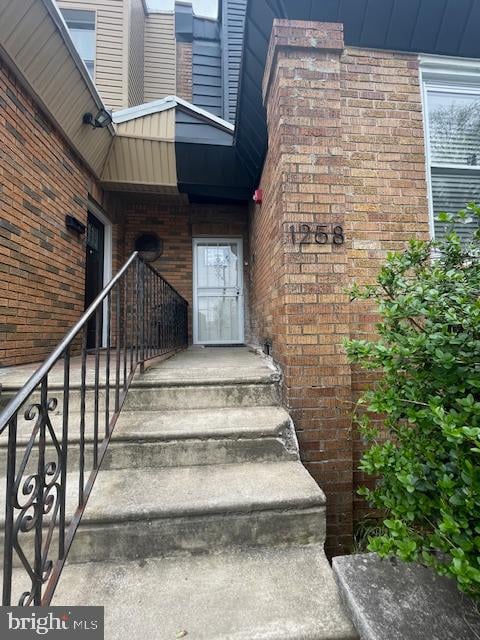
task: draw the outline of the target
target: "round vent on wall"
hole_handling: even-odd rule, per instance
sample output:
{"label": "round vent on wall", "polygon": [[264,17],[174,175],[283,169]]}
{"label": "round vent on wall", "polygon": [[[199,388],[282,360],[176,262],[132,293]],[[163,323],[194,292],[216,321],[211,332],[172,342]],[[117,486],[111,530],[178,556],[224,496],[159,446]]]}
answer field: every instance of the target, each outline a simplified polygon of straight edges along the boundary
{"label": "round vent on wall", "polygon": [[135,242],[135,250],[138,251],[142,258],[147,262],[152,262],[158,259],[163,254],[163,241],[154,233],[145,233],[138,237]]}

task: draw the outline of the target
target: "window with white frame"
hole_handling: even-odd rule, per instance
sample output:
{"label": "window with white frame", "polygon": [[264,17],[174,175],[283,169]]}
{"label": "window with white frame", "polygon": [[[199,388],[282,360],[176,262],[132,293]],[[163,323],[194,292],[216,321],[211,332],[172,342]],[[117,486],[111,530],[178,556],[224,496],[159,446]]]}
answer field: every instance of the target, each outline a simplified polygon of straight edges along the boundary
{"label": "window with white frame", "polygon": [[[480,203],[480,75],[471,74],[464,76],[458,73],[440,73],[438,69],[433,75],[424,74],[424,99],[427,134],[427,158],[429,166],[430,193],[431,197],[432,231],[438,240],[445,232],[445,223],[435,220],[440,212],[454,213],[465,208],[466,203],[473,201]],[[459,224],[457,231],[466,242],[478,225],[477,220],[465,225]]]}
{"label": "window with white frame", "polygon": [[61,9],[62,14],[67,26],[74,45],[87,68],[92,79],[94,78],[95,66],[96,39],[95,16],[95,12],[86,10],[74,9]]}

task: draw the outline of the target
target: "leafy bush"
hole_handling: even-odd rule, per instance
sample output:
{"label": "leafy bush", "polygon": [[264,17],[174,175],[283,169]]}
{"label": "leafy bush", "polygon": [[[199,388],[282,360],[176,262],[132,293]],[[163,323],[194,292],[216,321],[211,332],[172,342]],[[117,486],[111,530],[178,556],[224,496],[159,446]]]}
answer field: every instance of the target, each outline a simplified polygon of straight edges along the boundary
{"label": "leafy bush", "polygon": [[[411,241],[406,251],[389,255],[375,285],[362,288],[354,286],[353,299],[371,300],[377,304],[380,317],[377,341],[352,340],[345,345],[351,361],[381,375],[359,401],[366,411],[357,414],[357,422],[367,445],[360,468],[377,479],[374,489],[363,488],[359,491],[371,505],[386,514],[384,534],[369,538],[369,549],[385,557],[394,555],[405,561],[419,561],[434,568],[439,574],[454,576],[461,590],[476,598],[480,595],[480,232],[465,246],[453,229],[453,223],[468,222],[480,215],[480,208],[473,203],[454,217],[443,213],[440,218],[449,227],[444,240],[437,242]],[[379,432],[371,413],[382,415],[384,428]]]}

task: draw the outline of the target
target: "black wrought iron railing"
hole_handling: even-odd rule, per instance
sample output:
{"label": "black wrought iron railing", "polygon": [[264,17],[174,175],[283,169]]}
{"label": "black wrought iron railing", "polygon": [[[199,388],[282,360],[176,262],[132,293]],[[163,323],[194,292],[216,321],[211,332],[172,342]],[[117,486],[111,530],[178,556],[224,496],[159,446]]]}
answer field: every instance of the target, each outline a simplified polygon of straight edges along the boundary
{"label": "black wrought iron railing", "polygon": [[[186,347],[188,343],[188,302],[135,252],[58,346],[0,413],[0,435],[9,441],[1,444],[6,470],[5,515],[4,528],[3,605],[49,605],[53,595],[130,385],[137,369],[143,370],[147,361]],[[88,332],[93,320],[95,324],[95,346],[91,351],[87,347]]]}

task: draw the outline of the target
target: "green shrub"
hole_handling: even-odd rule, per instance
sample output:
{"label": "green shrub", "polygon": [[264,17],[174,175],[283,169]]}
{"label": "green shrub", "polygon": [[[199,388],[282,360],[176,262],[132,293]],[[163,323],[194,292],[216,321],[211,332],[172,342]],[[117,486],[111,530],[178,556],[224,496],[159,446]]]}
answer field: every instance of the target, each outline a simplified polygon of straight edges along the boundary
{"label": "green shrub", "polygon": [[[480,208],[473,203],[454,217],[443,213],[440,218],[449,227],[444,240],[436,242],[411,241],[406,251],[389,255],[375,285],[353,289],[352,298],[376,302],[380,318],[377,341],[352,340],[345,345],[351,362],[360,364],[364,369],[379,373],[377,381],[359,400],[364,413],[357,412],[357,422],[367,446],[359,468],[377,478],[374,489],[363,488],[359,491],[372,506],[386,514],[384,534],[369,538],[368,548],[384,557],[395,555],[405,561],[418,561],[432,567],[440,574],[454,576],[461,590],[476,598],[480,598],[480,233],[476,232],[468,244],[463,243],[453,229],[453,222],[468,222],[480,215]],[[383,416],[381,432],[376,428],[372,413]]]}

